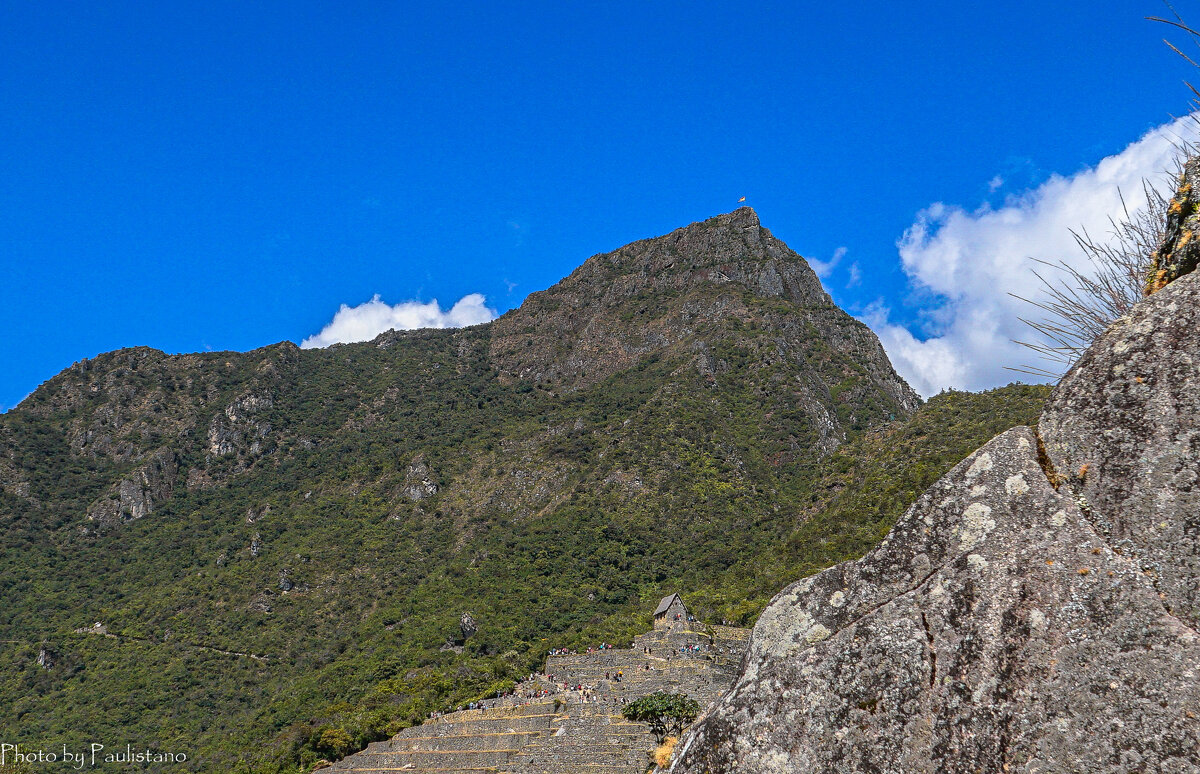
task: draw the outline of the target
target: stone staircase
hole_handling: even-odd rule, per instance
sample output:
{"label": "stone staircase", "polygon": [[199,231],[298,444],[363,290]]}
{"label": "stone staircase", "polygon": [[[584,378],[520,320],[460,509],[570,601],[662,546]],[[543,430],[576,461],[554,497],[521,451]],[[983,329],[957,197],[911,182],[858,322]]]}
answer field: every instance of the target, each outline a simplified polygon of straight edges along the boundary
{"label": "stone staircase", "polygon": [[567,704],[563,713],[554,723],[554,733],[548,737],[531,742],[514,758],[508,771],[526,773],[577,772],[581,774],[607,774],[643,771],[653,742],[646,725],[625,720],[617,703]]}
{"label": "stone staircase", "polygon": [[365,750],[342,760],[325,771],[383,772],[495,772],[509,769],[515,755],[532,743],[552,736],[561,717],[551,701],[526,705],[454,712],[406,730],[386,742],[373,743]]}
{"label": "stone staircase", "polygon": [[[625,704],[657,690],[690,695],[706,708],[733,683],[749,634],[749,630],[708,626],[685,621],[659,621],[651,632],[637,637],[630,649],[606,649],[588,653],[548,656],[545,672],[519,684],[513,696],[484,702],[485,708],[451,712],[406,730],[385,742],[372,743],[367,749],[344,759],[321,772],[375,772],[379,774],[465,774],[491,772],[498,774],[642,774],[655,743],[647,725],[625,720],[620,711]],[[546,690],[550,695],[525,699]]]}

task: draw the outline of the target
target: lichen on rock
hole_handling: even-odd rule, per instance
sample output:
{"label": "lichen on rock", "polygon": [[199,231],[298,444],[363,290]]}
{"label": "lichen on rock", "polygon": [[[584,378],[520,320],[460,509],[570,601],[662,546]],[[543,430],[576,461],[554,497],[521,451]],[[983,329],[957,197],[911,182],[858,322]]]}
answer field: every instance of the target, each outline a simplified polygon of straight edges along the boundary
{"label": "lichen on rock", "polygon": [[1176,191],[1167,208],[1167,218],[1162,241],[1151,257],[1151,266],[1146,283],[1146,295],[1154,294],[1175,280],[1194,271],[1200,263],[1200,246],[1196,239],[1200,224],[1200,156],[1187,160],[1181,172]]}
{"label": "lichen on rock", "polygon": [[737,683],[682,741],[672,772],[1070,772],[1200,772],[1200,526],[1196,483],[1200,469],[1200,384],[1194,376],[1200,357],[1200,277],[1183,276],[1143,302],[1096,343],[1054,391],[1039,424],[1041,436],[1022,426],[999,435],[928,489],[870,554],[795,583],[776,597],[756,625]]}
{"label": "lichen on rock", "polygon": [[1087,515],[1099,532],[1141,566],[1164,595],[1169,609],[1193,627],[1200,625],[1200,492],[1196,487],[1200,465],[1200,390],[1196,370],[1200,357],[1200,275],[1183,276],[1134,309],[1130,316],[1090,349],[1050,396],[1039,423],[1047,452],[1057,470],[1086,471],[1085,476],[1073,476],[1065,483],[1077,499],[1087,504]]}

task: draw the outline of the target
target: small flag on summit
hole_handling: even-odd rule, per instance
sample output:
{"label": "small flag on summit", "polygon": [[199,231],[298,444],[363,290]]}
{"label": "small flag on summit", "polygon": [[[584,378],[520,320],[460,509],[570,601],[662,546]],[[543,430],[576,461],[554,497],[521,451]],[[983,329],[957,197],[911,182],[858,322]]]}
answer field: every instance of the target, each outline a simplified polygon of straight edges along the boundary
{"label": "small flag on summit", "polygon": [[740,198],[739,198],[738,202],[740,203],[745,201],[746,199],[746,197],[744,196]]}

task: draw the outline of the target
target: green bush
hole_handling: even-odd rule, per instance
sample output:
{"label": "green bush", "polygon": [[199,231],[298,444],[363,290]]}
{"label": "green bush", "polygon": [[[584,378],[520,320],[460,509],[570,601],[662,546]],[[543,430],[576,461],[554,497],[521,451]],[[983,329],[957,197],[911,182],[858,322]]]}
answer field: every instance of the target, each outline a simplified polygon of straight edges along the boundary
{"label": "green bush", "polygon": [[662,744],[667,736],[679,737],[685,727],[695,720],[701,708],[698,702],[682,694],[671,694],[659,691],[631,702],[623,707],[622,714],[628,720],[648,723],[658,743]]}

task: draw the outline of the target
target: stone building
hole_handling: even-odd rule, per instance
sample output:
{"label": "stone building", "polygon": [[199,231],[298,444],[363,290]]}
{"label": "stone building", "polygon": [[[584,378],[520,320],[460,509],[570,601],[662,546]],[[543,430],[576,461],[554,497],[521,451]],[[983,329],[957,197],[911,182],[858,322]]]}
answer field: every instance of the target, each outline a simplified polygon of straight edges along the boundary
{"label": "stone building", "polygon": [[686,607],[678,593],[673,593],[663,598],[658,605],[654,612],[654,623],[655,627],[667,626],[676,621],[687,621],[689,615]]}

